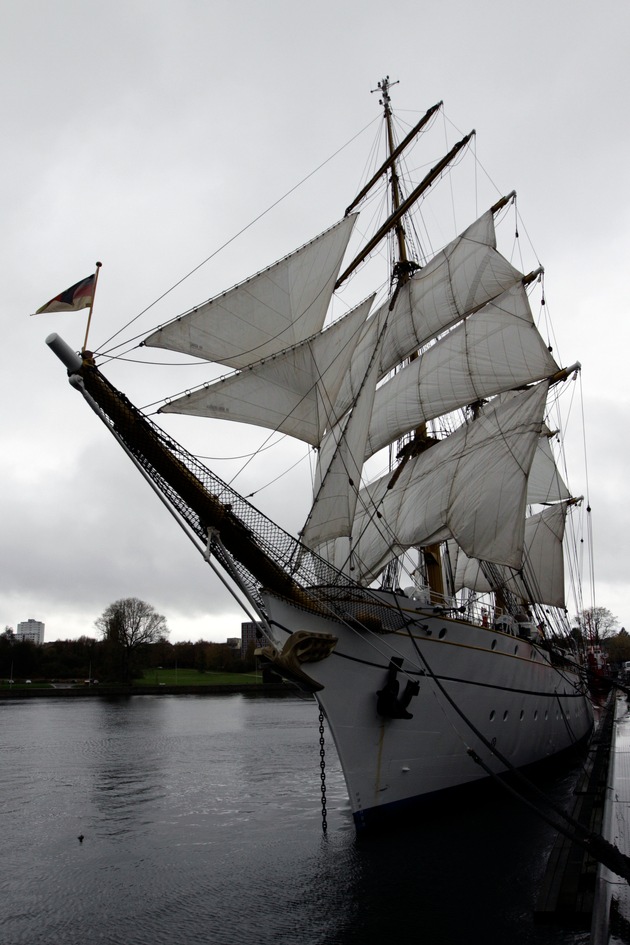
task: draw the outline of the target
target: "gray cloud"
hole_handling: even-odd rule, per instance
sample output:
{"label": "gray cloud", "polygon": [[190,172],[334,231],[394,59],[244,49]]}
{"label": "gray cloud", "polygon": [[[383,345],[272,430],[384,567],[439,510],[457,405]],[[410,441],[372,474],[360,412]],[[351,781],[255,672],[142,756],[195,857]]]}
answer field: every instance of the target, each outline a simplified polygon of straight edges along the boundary
{"label": "gray cloud", "polygon": [[[388,35],[379,3],[324,1],[313,10],[282,2],[234,4],[131,0],[107,4],[27,1],[5,9],[0,51],[3,84],[1,173],[3,290],[1,306],[0,625],[33,616],[47,622],[48,638],[92,632],[93,621],[110,601],[127,594],[146,598],[167,616],[175,637],[232,636],[242,618],[212,574],[66,381],[63,370],[44,346],[45,335],[56,330],[79,349],[85,328],[85,314],[28,318],[28,314],[104,260],[91,339],[98,346],[379,115],[372,89],[385,72],[401,82],[394,92],[396,108],[407,121],[443,97],[451,122],[464,131],[477,127],[476,152],[501,192],[518,189],[521,240],[546,267],[546,296],[561,360],[582,360],[598,600],[627,624],[625,536],[630,532],[630,514],[622,497],[630,455],[625,430],[630,398],[625,360],[629,336],[625,279],[630,243],[625,157],[628,153],[626,47],[630,14],[623,0],[595,9],[560,0],[553,5],[537,0],[523,8],[495,1],[425,9],[408,0],[396,5],[397,22],[407,26]],[[232,284],[289,251],[340,217],[357,188],[366,148],[362,139],[125,332],[128,338]],[[265,436],[248,432],[239,441],[213,423],[205,433],[178,426],[206,456],[242,454]],[[133,365],[115,364],[109,375],[142,404],[156,399],[157,367],[138,373]],[[567,446],[572,464],[571,486],[576,494],[586,491],[578,422]],[[295,489],[291,478],[258,498],[275,516]],[[172,390],[191,385],[194,370],[181,369]],[[476,211],[472,203],[460,212],[463,227]],[[289,524],[298,526],[302,509],[294,509]]]}

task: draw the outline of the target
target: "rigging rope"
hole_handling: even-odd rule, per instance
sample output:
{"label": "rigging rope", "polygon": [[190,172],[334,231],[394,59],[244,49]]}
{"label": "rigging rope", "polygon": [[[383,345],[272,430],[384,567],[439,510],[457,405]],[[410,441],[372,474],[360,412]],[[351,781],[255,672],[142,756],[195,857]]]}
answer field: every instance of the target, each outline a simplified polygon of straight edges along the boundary
{"label": "rigging rope", "polygon": [[[378,118],[374,118],[355,134],[351,138],[287,191],[219,247],[206,258],[130,320],[120,329],[108,338],[97,352],[103,353],[101,349],[112,341],[122,332],[201,268],[265,216],[337,156],[366,131]],[[138,335],[128,341],[115,346],[111,351],[142,336]]]}
{"label": "rigging rope", "polygon": [[586,509],[587,541],[588,567],[592,606],[594,609],[596,604],[595,595],[595,579],[594,568],[593,541],[589,479],[585,421],[583,391],[581,373],[580,374],[580,404],[582,420],[584,463],[586,486]]}

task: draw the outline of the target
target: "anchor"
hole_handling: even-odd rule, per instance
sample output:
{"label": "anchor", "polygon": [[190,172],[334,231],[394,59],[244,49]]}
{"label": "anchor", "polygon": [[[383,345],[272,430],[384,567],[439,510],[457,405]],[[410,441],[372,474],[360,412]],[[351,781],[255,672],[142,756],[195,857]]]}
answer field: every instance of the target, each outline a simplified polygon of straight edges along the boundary
{"label": "anchor", "polygon": [[400,695],[400,684],[397,678],[398,671],[402,668],[403,658],[395,657],[390,660],[386,682],[383,688],[377,692],[377,713],[385,718],[398,719],[410,719],[414,717],[407,709],[413,697],[418,695],[420,688],[419,680],[413,681],[408,679],[404,692]]}

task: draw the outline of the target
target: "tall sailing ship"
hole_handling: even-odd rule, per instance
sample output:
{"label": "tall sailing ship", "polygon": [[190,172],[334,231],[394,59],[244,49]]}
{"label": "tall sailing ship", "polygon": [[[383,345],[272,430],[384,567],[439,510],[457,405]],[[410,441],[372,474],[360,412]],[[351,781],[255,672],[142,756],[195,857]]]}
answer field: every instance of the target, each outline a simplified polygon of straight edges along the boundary
{"label": "tall sailing ship", "polygon": [[[379,84],[388,155],[338,223],[269,268],[153,331],[142,343],[228,366],[233,373],[164,402],[160,411],[239,421],[300,439],[314,449],[317,459],[311,507],[297,539],[282,529],[209,470],[115,388],[101,372],[89,350],[77,354],[56,334],[46,340],[68,369],[69,378],[167,505],[210,564],[220,566],[264,636],[261,654],[279,673],[315,695],[339,753],[358,829],[430,796],[551,757],[587,737],[594,717],[565,614],[563,543],[567,516],[576,504],[557,468],[550,441],[557,432],[547,417],[557,390],[580,369],[558,365],[535,324],[528,297],[542,270],[524,274],[496,250],[495,221],[516,195],[504,196],[430,259],[415,253],[409,236],[420,199],[466,147],[471,136],[464,137],[406,195],[400,168],[406,149],[428,128],[441,104],[429,110],[400,143],[396,143],[388,77]],[[325,327],[333,295],[386,240],[393,249],[387,297],[376,304],[373,295]],[[385,178],[390,199],[389,216],[352,261],[342,264],[360,205]]]}

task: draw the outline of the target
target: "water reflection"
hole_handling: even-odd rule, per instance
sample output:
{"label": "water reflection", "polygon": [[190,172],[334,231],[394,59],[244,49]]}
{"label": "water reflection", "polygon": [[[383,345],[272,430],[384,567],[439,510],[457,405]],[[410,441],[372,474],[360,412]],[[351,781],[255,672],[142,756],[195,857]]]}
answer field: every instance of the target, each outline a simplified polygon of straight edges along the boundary
{"label": "water reflection", "polygon": [[[390,834],[366,840],[356,840],[343,780],[332,746],[327,753],[328,834],[321,834],[318,719],[315,704],[299,699],[257,699],[236,695],[195,697],[148,696],[110,702],[85,698],[73,703],[39,700],[1,704],[0,757],[3,762],[0,801],[3,816],[4,914],[3,941],[15,945],[121,945],[206,945],[296,945],[380,945],[395,938],[397,943],[456,943],[473,940],[520,945],[558,945],[580,939],[533,926],[530,910],[551,838],[547,829],[501,794],[478,799],[473,808],[448,807]],[[572,785],[568,777],[550,782],[560,802]]]}
{"label": "water reflection", "polygon": [[[153,818],[152,809],[165,794],[162,775],[163,760],[169,748],[161,734],[163,730],[164,708],[157,700],[148,705],[141,699],[128,699],[96,700],[94,721],[100,736],[97,742],[86,746],[86,773],[90,783],[90,797],[95,809],[94,823],[96,836],[121,837],[150,825]],[[147,752],[150,743],[153,749]]]}

